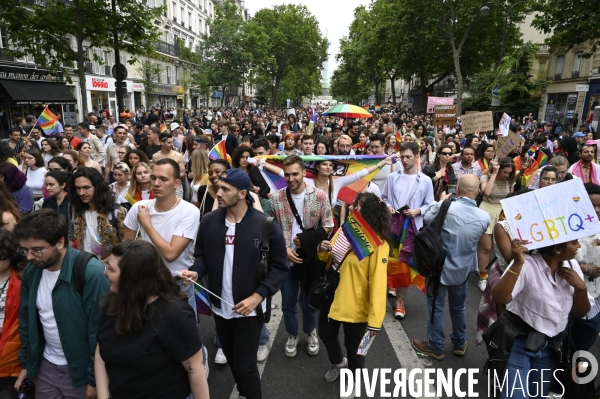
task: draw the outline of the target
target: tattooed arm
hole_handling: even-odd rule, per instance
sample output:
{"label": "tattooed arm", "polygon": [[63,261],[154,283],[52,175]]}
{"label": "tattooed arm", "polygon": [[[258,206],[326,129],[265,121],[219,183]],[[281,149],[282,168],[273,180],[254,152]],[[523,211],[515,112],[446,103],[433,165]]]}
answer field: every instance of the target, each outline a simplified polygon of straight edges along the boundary
{"label": "tattooed arm", "polygon": [[210,395],[203,363],[202,349],[190,358],[181,363],[188,374],[189,382],[194,399],[209,399]]}

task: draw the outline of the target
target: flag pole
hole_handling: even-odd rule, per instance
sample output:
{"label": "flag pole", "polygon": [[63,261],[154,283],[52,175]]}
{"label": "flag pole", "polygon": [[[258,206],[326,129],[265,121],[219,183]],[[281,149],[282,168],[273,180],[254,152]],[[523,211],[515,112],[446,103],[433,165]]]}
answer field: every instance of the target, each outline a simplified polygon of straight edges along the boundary
{"label": "flag pole", "polygon": [[[37,118],[35,123],[30,130],[27,136],[28,137],[30,137],[31,133],[31,130],[32,132],[34,126],[38,126],[37,125],[39,121],[39,115],[38,118]],[[40,117],[48,107],[48,105],[46,105],[46,106],[42,112],[40,113]]]}

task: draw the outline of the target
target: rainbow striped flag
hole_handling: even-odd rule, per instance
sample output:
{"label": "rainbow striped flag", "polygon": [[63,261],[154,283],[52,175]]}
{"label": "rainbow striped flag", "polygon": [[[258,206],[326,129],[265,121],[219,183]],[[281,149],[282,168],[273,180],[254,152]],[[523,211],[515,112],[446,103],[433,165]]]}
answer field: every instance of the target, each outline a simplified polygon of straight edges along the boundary
{"label": "rainbow striped flag", "polygon": [[402,135],[400,131],[396,131],[395,136],[396,138],[395,151],[397,154],[400,150],[400,146],[402,141]]}
{"label": "rainbow striped flag", "polygon": [[354,211],[347,219],[342,228],[345,236],[351,246],[359,261],[373,253],[377,247],[381,245],[381,240],[358,211]]}
{"label": "rainbow striped flag", "polygon": [[[307,178],[315,178],[316,162],[321,161],[328,160],[333,162],[333,179],[340,177],[349,175],[379,162],[388,156],[376,155],[351,155],[347,156],[343,155],[331,156],[310,155],[306,156],[301,156],[305,164]],[[380,170],[377,169],[366,176],[351,183],[342,188],[337,198],[348,203],[352,203],[357,194],[361,192],[369,183]],[[265,179],[273,191],[279,190],[286,187],[287,183],[283,177],[270,172],[265,169],[262,173]],[[282,169],[282,162],[287,157],[275,155],[276,156],[259,156],[255,158],[266,158],[268,163]]]}
{"label": "rainbow striped flag", "polygon": [[533,157],[538,150],[538,148],[534,145],[532,145],[528,151],[527,154],[528,155],[531,157]]}
{"label": "rainbow striped flag", "polygon": [[546,166],[548,162],[548,157],[543,151],[539,151],[537,158],[537,160],[539,168]]}
{"label": "rainbow striped flag", "polygon": [[210,316],[212,315],[211,307],[210,302],[207,291],[204,289],[204,285],[202,280],[196,282],[202,287],[200,287],[194,283],[195,291],[195,297],[196,305],[198,316],[198,323],[199,321],[199,315],[202,314]]}
{"label": "rainbow striped flag", "polygon": [[163,122],[160,127],[160,133],[168,133],[168,130],[166,124]]}
{"label": "rainbow striped flag", "polygon": [[39,125],[43,129],[46,134],[53,133],[56,128],[56,123],[58,120],[58,116],[54,114],[46,107],[36,122],[36,125]]}
{"label": "rainbow striped flag", "polygon": [[379,105],[375,105],[374,107],[374,111],[376,112],[380,112],[381,110],[381,106]]}
{"label": "rainbow striped flag", "polygon": [[212,148],[208,155],[209,155],[210,160],[220,159],[224,159],[231,163],[231,159],[229,155],[227,154],[226,149],[226,145],[225,141],[221,141]]}

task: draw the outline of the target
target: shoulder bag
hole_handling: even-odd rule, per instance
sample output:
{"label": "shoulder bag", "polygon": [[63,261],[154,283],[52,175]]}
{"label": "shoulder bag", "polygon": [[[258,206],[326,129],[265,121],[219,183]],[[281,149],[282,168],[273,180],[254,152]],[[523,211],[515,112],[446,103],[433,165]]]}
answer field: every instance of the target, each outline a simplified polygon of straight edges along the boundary
{"label": "shoulder bag", "polygon": [[[270,233],[274,218],[272,217],[268,217],[265,222],[260,250],[260,260],[257,269],[255,279],[255,289],[257,289],[260,285],[269,271],[270,267],[269,251],[270,249]],[[256,308],[256,313],[259,321],[263,323],[268,323],[271,315],[271,295],[263,299],[266,300],[266,310],[264,313],[262,307],[262,301]]]}

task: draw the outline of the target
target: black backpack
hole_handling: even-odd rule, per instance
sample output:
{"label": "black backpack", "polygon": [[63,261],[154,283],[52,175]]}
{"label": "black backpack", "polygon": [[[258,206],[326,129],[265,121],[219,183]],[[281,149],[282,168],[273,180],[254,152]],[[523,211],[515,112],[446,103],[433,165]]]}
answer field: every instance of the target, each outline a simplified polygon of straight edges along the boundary
{"label": "black backpack", "polygon": [[426,278],[430,278],[440,275],[446,258],[446,253],[442,245],[441,238],[441,233],[444,221],[452,200],[448,199],[442,202],[439,213],[432,224],[423,226],[414,237],[413,261],[415,268],[420,275]]}
{"label": "black backpack", "polygon": [[413,261],[415,268],[421,276],[429,279],[428,284],[432,284],[432,290],[433,296],[431,318],[431,323],[433,325],[435,309],[435,301],[439,291],[440,279],[446,257],[446,252],[443,247],[441,239],[441,232],[449,208],[453,200],[448,199],[443,201],[437,216],[432,224],[423,226],[415,236],[413,242]]}
{"label": "black backpack", "polygon": [[89,262],[92,258],[97,258],[94,254],[83,251],[80,251],[75,260],[72,273],[72,283],[75,290],[82,297],[85,285],[85,273],[86,267]]}

